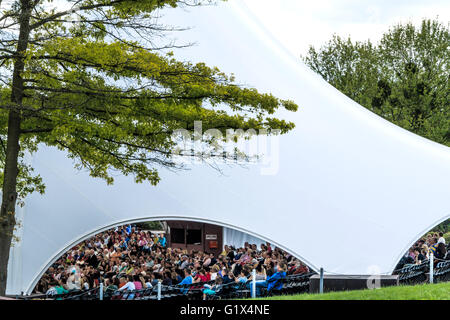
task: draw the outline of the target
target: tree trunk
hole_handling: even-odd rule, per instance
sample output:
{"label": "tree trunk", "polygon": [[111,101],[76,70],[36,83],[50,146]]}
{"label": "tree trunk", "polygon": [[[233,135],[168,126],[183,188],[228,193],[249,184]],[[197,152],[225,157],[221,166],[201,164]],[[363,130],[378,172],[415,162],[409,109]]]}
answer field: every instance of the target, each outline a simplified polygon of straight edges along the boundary
{"label": "tree trunk", "polygon": [[15,207],[17,195],[16,189],[16,185],[18,170],[18,161],[20,126],[20,116],[17,112],[11,111],[9,115],[8,128],[8,134],[6,160],[5,164],[2,197],[2,203],[0,213],[0,296],[5,294],[7,277],[7,269],[11,242],[16,222],[15,219]]}
{"label": "tree trunk", "polygon": [[21,118],[20,111],[22,104],[24,82],[22,78],[22,73],[24,70],[24,54],[27,50],[30,32],[30,20],[32,9],[32,4],[31,0],[22,0],[19,19],[20,27],[13,72],[11,101],[14,106],[9,112],[8,127],[8,132],[2,196],[2,202],[0,212],[0,296],[4,295],[6,290],[8,260],[14,229],[16,223],[15,216],[15,210],[17,195],[16,187],[18,172],[19,143]]}

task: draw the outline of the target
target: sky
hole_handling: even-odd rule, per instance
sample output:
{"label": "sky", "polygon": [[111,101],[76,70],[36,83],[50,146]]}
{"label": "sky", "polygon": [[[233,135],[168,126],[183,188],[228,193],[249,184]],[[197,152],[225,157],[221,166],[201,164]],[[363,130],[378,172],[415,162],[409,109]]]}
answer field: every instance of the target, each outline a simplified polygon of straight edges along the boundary
{"label": "sky", "polygon": [[[355,40],[365,40],[370,39],[376,42],[384,32],[388,31],[389,27],[398,23],[411,22],[417,25],[424,18],[437,19],[448,25],[450,21],[450,0],[317,0],[311,1],[299,0],[228,0],[225,5],[244,4],[248,9],[273,36],[295,55],[305,55],[310,45],[317,47],[323,44],[332,37],[334,33],[344,37],[350,36]],[[50,6],[65,7],[68,3],[64,0],[54,0]],[[15,0],[3,0],[4,7]]]}
{"label": "sky", "polygon": [[[305,55],[310,45],[317,47],[328,41],[334,33],[345,37],[350,36],[355,40],[370,40],[377,41],[384,32],[389,30],[390,26],[400,23],[411,22],[418,25],[423,18],[438,19],[447,25],[450,20],[450,1],[446,0],[317,0],[313,1],[295,0],[244,0],[245,4],[249,9],[275,38],[296,55]],[[228,0],[232,2],[237,0]]]}

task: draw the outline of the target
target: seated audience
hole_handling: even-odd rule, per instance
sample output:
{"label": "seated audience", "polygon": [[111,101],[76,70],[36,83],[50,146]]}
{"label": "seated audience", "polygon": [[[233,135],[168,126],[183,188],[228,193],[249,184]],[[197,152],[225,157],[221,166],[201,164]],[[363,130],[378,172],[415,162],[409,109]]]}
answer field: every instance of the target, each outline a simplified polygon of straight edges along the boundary
{"label": "seated audience", "polygon": [[[256,281],[261,283],[269,280],[269,276],[274,270],[274,265],[290,266],[283,271],[289,274],[299,274],[308,273],[309,269],[297,259],[278,248],[272,248],[269,243],[262,244],[259,249],[256,245],[247,243],[241,248],[225,245],[222,253],[217,256],[210,252],[206,252],[167,247],[167,241],[164,234],[155,235],[150,231],[145,231],[134,225],[128,225],[111,229],[82,242],[69,250],[50,266],[38,282],[34,289],[35,293],[54,294],[84,290],[88,290],[98,288],[102,282],[104,286],[104,292],[111,296],[116,291],[127,291],[140,290],[155,287],[159,281],[165,286],[180,285],[203,284],[212,280],[217,285],[248,283],[253,269],[257,269]],[[210,295],[214,290],[213,286],[205,289],[204,295]],[[276,283],[268,282],[266,286],[276,286]],[[278,270],[274,279],[280,276]]]}

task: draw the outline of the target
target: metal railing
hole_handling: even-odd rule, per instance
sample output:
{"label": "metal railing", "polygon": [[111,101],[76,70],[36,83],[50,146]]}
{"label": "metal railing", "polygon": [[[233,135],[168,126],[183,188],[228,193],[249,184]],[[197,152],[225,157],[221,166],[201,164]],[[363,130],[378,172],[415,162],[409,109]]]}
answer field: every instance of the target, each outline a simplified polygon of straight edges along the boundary
{"label": "metal railing", "polygon": [[[216,285],[213,281],[180,285],[164,285],[159,281],[155,287],[129,291],[125,290],[105,291],[102,286],[84,291],[77,290],[62,294],[45,294],[25,296],[16,296],[17,299],[32,300],[149,300],[178,299],[199,300],[203,298],[203,290],[207,287],[214,286],[214,294],[208,295],[208,299],[227,299],[256,297],[256,276],[255,271],[252,274],[253,281],[238,283],[234,282]],[[399,283],[409,285],[450,281],[450,260],[437,259],[431,254],[430,259],[418,264],[405,265],[391,273],[399,276]],[[263,287],[259,290],[259,296],[279,295],[305,293],[309,291],[310,277],[316,273],[312,272],[306,274],[290,275],[278,280],[277,286],[282,289],[269,291]]]}

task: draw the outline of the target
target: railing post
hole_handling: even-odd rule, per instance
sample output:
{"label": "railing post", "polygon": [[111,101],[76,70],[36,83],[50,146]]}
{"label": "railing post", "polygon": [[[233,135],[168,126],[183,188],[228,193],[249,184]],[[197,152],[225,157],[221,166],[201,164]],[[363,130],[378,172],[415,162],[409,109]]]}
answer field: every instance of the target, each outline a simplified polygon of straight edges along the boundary
{"label": "railing post", "polygon": [[430,263],[429,272],[430,276],[429,274],[430,283],[432,284],[434,281],[433,277],[434,271],[434,255],[432,251],[430,254],[430,260],[429,258]]}
{"label": "railing post", "polygon": [[157,300],[161,300],[161,283],[162,282],[158,281],[157,286]]}
{"label": "railing post", "polygon": [[320,276],[319,289],[319,293],[322,294],[323,294],[324,278],[324,272],[323,268],[320,268]]}
{"label": "railing post", "polygon": [[252,298],[256,298],[256,269],[253,269],[252,274],[252,287],[251,294]]}
{"label": "railing post", "polygon": [[100,282],[99,291],[99,300],[103,300],[103,284],[104,283]]}

